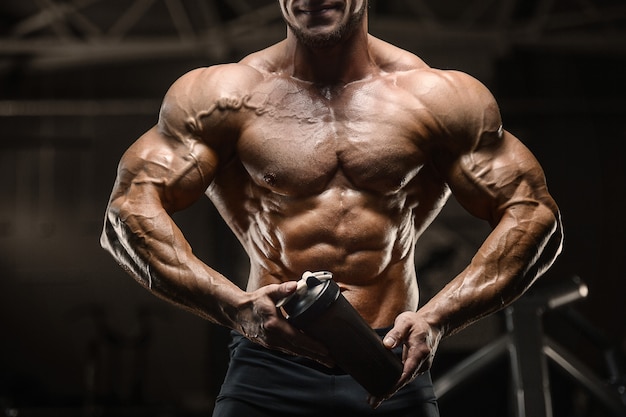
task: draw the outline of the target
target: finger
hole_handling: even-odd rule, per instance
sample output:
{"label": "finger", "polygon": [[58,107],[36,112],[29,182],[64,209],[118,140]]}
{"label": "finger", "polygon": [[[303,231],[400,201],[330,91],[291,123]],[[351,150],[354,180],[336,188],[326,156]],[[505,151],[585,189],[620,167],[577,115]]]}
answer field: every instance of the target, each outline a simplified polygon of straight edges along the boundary
{"label": "finger", "polygon": [[392,349],[398,346],[403,343],[406,337],[408,330],[408,328],[401,319],[397,319],[395,324],[393,328],[383,337],[383,343],[388,349]]}
{"label": "finger", "polygon": [[381,397],[371,396],[368,399],[368,403],[371,408],[374,409],[378,408],[380,405],[384,400],[385,399]]}
{"label": "finger", "polygon": [[404,349],[403,356],[403,371],[398,382],[398,386],[403,386],[410,382],[419,375],[425,372],[429,369],[432,362],[432,357],[429,350],[422,344],[415,345],[407,344]]}
{"label": "finger", "polygon": [[368,398],[368,403],[371,408],[375,409],[379,407],[383,402],[390,398],[406,384],[399,381],[390,392],[384,395],[378,396],[370,395]]}
{"label": "finger", "polygon": [[396,332],[390,331],[383,339],[383,343],[386,348],[391,349],[392,349],[399,345],[399,341],[401,340],[401,336]]}
{"label": "finger", "polygon": [[265,333],[269,341],[278,349],[290,354],[294,354],[306,357],[328,367],[334,367],[334,362],[327,348],[322,344],[294,327],[287,321],[281,317],[277,317],[264,322]]}
{"label": "finger", "polygon": [[275,304],[286,297],[292,294],[296,291],[297,285],[296,281],[289,281],[279,284],[275,284],[264,287],[265,292],[272,300]]}

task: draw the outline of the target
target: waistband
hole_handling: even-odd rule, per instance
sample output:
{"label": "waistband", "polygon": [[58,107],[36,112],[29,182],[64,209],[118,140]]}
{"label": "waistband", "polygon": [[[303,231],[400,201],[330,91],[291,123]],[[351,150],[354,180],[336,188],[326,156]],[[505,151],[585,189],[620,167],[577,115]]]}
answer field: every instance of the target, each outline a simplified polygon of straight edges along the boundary
{"label": "waistband", "polygon": [[[269,355],[315,369],[325,374],[340,375],[346,375],[345,371],[338,367],[329,368],[311,359],[286,353],[280,351],[267,348],[246,338],[239,332],[231,330],[231,341],[228,346],[232,356],[237,349],[241,355],[242,351],[255,352],[262,354]],[[382,339],[392,327],[389,327],[373,329],[379,336]],[[402,352],[403,348],[401,345],[391,350],[400,360],[402,357]]]}

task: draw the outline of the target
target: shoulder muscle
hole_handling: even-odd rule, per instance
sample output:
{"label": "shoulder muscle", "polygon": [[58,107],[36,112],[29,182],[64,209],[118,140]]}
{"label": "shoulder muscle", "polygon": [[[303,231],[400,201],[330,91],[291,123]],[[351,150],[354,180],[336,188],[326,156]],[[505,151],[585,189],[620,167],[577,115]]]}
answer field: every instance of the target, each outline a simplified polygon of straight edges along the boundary
{"label": "shoulder muscle", "polygon": [[164,98],[159,115],[159,127],[164,133],[182,138],[188,137],[205,138],[216,131],[229,131],[236,127],[236,118],[229,117],[229,110],[237,110],[243,106],[246,101],[251,102],[249,96],[253,86],[262,79],[262,75],[257,71],[249,66],[240,64],[225,64],[192,70],[175,81],[169,89]]}
{"label": "shoulder muscle", "polygon": [[432,115],[437,124],[439,144],[454,152],[462,152],[477,148],[501,137],[502,133],[502,122],[499,108],[495,99],[487,87],[474,78],[462,72],[427,69],[415,71],[411,77],[411,90]]}

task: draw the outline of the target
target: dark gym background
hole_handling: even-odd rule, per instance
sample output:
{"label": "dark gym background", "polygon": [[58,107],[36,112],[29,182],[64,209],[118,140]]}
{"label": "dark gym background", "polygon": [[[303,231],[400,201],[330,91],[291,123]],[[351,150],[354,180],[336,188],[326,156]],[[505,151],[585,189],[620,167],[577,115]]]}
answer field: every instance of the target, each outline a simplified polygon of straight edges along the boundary
{"label": "dark gym background", "polygon": [[[0,0],[0,416],[208,416],[225,367],[225,331],[170,306],[143,290],[98,246],[102,218],[121,152],[155,122],[161,98],[173,80],[194,67],[237,60],[284,37],[285,31],[275,0]],[[412,51],[435,67],[460,69],[482,80],[499,99],[506,127],[522,139],[544,166],[551,191],[561,207],[566,233],[564,252],[550,272],[538,283],[537,290],[578,276],[589,287],[589,296],[545,315],[545,330],[596,373],[612,391],[621,384],[605,365],[606,350],[623,355],[626,349],[625,170],[626,3],[620,0],[382,0],[371,2],[370,30],[374,35]],[[423,298],[427,298],[465,265],[488,230],[485,225],[467,217],[452,201],[417,248]],[[248,267],[239,247],[206,199],[176,217],[201,258],[242,284]],[[508,363],[503,360],[440,400],[443,416],[504,416],[511,412]],[[504,332],[502,314],[498,314],[443,342],[432,373],[435,377]],[[555,417],[610,415],[586,390],[551,366],[550,381]],[[591,327],[591,336],[572,318],[572,313]]]}

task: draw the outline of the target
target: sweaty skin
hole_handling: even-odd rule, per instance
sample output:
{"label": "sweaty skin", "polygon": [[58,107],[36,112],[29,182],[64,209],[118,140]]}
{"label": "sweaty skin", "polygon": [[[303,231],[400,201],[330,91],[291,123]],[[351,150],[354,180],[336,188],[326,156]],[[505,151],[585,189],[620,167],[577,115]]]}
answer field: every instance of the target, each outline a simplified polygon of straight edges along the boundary
{"label": "sweaty skin", "polygon": [[[327,349],[290,326],[273,305],[292,291],[303,270],[330,270],[346,297],[372,327],[394,326],[384,339],[388,348],[404,344],[404,372],[397,389],[429,368],[440,339],[515,301],[552,263],[560,251],[562,236],[558,208],[547,190],[543,170],[528,149],[504,128],[494,97],[480,82],[461,72],[434,70],[415,56],[369,35],[365,18],[350,33],[329,41],[328,27],[344,23],[366,6],[366,2],[279,2],[289,26],[287,39],[238,62],[193,70],[174,82],[164,99],[158,123],[134,143],[122,157],[107,213],[101,243],[131,275],[152,292],[209,320],[238,331],[265,346],[332,364]],[[421,234],[441,210],[451,193],[469,213],[490,223],[493,229],[468,266],[420,310],[413,250]],[[248,253],[251,267],[246,292],[197,258],[170,215],[189,206],[206,192]],[[310,32],[319,38],[306,45],[298,38]]]}

